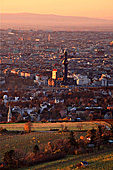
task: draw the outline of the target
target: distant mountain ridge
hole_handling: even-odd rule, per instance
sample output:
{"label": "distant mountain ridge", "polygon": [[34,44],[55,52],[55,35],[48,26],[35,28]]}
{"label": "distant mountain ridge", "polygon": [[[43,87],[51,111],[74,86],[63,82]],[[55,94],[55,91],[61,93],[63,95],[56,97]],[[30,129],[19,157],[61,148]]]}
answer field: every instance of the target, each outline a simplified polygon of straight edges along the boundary
{"label": "distant mountain ridge", "polygon": [[109,30],[109,29],[113,30],[113,20],[100,19],[94,18],[83,17],[75,16],[64,16],[49,14],[44,14],[26,13],[2,13],[0,14],[1,18],[1,27],[3,28],[8,27],[23,28],[21,27],[28,28],[45,29],[63,30],[74,30],[79,29],[92,29]]}

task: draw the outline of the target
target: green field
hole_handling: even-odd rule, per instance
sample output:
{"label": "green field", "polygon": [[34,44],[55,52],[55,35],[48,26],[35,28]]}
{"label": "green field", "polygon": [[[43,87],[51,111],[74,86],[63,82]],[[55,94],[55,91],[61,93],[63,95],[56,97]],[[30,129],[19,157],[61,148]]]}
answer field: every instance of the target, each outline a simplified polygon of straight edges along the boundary
{"label": "green field", "polygon": [[109,148],[111,149],[106,150],[103,154],[101,151],[97,153],[91,154],[87,155],[89,154],[81,155],[67,156],[66,158],[59,160],[46,163],[40,164],[36,166],[28,167],[30,168],[24,168],[20,170],[73,170],[77,169],[76,164],[77,164],[82,161],[86,161],[88,162],[88,166],[81,168],[79,169],[96,170],[113,170],[113,149]]}
{"label": "green field", "polygon": [[[28,134],[23,134],[22,136],[19,132],[19,134],[7,133],[0,133],[0,162],[2,162],[2,159],[5,152],[10,150],[13,149],[17,149],[21,150],[26,154],[27,154],[33,151],[33,148],[36,143],[38,143],[40,149],[44,148],[47,144],[50,141],[54,141],[63,137],[64,138],[68,138],[69,136],[69,132],[62,133],[56,132],[37,132],[39,131],[47,131],[51,129],[52,128],[56,128],[61,129],[61,124],[68,127],[69,130],[78,130],[77,125],[81,124],[82,123],[83,127],[82,129],[84,130],[88,130],[92,128],[93,127],[97,128],[100,122],[73,122],[74,123],[33,123],[33,125],[32,129],[36,131],[36,132],[32,132]],[[108,147],[108,151],[104,150],[106,152],[104,153],[100,153],[89,155],[87,154],[83,155],[67,156],[64,159],[50,162],[48,163],[40,164],[36,166],[27,168],[25,168],[30,170],[30,169],[34,170],[38,169],[39,170],[46,169],[44,170],[56,169],[54,170],[63,169],[61,170],[70,169],[76,169],[75,165],[81,161],[84,160],[89,162],[89,166],[85,169],[93,170],[98,170],[102,169],[104,170],[104,166],[106,170],[108,170],[113,169],[113,149],[109,149]],[[0,127],[5,128],[8,130],[23,130],[24,126],[24,124],[16,124],[12,123],[14,124],[1,124]],[[87,132],[75,132],[75,138],[77,139],[81,136],[85,136]],[[102,122],[102,124],[109,125],[106,123]]]}
{"label": "green field", "polygon": [[8,134],[10,135],[5,134],[1,134],[0,137],[0,162],[1,162],[3,155],[6,151],[8,151],[12,149],[20,149],[24,151],[25,153],[25,154],[29,152],[32,152],[33,150],[33,146],[37,143],[38,143],[40,148],[45,147],[43,146],[47,144],[47,142],[52,141],[53,141],[62,137],[65,136],[65,137],[69,135],[67,133],[65,134],[58,133],[52,132],[49,133],[45,132],[33,132],[31,133],[22,135],[20,134],[16,135],[12,134],[14,135]]}
{"label": "green field", "polygon": [[[78,130],[77,125],[82,124],[83,128],[82,126],[82,130],[88,130],[92,128],[92,127],[97,128],[98,124],[100,124],[101,122],[101,124],[109,126],[110,125],[106,122],[100,121],[93,121],[89,122],[70,122],[54,123],[31,123],[33,124],[32,129],[32,130],[37,131],[47,131],[51,129],[51,128],[55,129],[58,128],[56,129],[61,129],[61,124],[68,127],[69,130]],[[19,130],[20,131],[24,130],[24,124],[26,123],[8,123],[6,124],[0,124],[0,127],[5,128],[8,130],[15,131]]]}
{"label": "green field", "polygon": [[[88,167],[85,167],[85,169],[92,170],[104,170],[104,169],[108,170],[112,170],[113,168],[113,148],[108,148],[107,150],[105,149],[102,153],[102,150],[96,153],[90,154],[77,155],[67,156],[63,159],[50,162],[41,164],[31,167],[27,168],[23,168],[23,170],[59,170],[57,169],[66,170],[76,169],[76,167],[75,165],[81,161],[86,161],[90,164],[89,165]],[[67,137],[69,136],[69,132],[64,133],[50,132],[51,133],[43,132],[33,132],[29,134],[19,135],[21,134],[15,135],[9,135],[3,134],[5,135],[0,135],[0,161],[1,163],[4,152],[8,151],[11,149],[21,149],[26,153],[32,152],[34,144],[37,142],[38,142],[40,148],[44,147],[47,143],[49,141],[53,141],[62,137],[68,138]],[[80,135],[84,135],[84,132],[79,133],[75,132],[75,136],[79,138]]]}

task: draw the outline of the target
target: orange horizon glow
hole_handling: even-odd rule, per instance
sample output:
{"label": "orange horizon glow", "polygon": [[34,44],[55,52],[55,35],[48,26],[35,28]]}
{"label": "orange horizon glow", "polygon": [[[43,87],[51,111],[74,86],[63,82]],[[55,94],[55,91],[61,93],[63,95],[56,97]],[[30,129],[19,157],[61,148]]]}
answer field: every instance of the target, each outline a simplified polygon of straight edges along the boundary
{"label": "orange horizon glow", "polygon": [[113,20],[113,0],[73,0],[0,0],[0,13],[27,13],[46,14],[50,14],[68,16],[77,16],[94,18],[111,19]]}

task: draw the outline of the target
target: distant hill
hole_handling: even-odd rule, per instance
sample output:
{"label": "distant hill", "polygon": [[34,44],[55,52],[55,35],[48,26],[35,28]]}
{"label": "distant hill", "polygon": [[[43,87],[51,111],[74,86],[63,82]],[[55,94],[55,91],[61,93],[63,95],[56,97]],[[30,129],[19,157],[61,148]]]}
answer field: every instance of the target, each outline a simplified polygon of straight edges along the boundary
{"label": "distant hill", "polygon": [[113,31],[113,20],[109,20],[92,18],[85,17],[67,16],[51,15],[43,14],[25,13],[15,13],[17,14],[11,13],[2,13],[1,15],[0,13],[1,23],[1,27],[4,28],[18,28],[20,29],[24,28],[29,29],[29,28],[39,29],[62,30],[92,30],[105,31],[103,30],[109,31]]}

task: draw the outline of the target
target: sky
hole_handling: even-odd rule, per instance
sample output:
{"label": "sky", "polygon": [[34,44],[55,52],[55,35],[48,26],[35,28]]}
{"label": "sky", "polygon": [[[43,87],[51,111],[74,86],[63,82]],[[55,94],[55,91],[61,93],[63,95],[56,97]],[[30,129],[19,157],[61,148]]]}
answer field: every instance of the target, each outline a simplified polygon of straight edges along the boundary
{"label": "sky", "polygon": [[51,14],[67,16],[76,16],[91,17],[95,18],[112,19],[113,21],[113,0],[0,0],[0,13],[28,13],[47,14]]}

